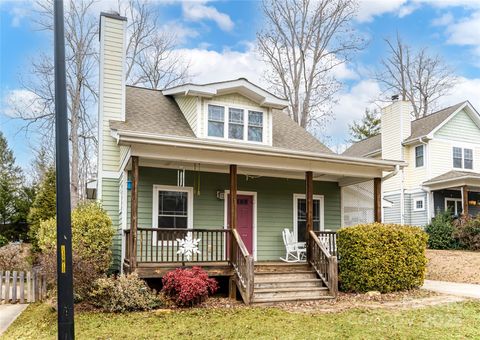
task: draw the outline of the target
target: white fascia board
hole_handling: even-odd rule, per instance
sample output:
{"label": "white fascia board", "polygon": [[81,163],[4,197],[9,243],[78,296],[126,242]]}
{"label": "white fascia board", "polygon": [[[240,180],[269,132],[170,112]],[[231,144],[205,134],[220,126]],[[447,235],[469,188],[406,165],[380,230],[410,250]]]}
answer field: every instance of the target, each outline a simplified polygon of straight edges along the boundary
{"label": "white fascia board", "polygon": [[345,156],[335,154],[317,153],[302,151],[295,151],[277,148],[273,149],[267,146],[237,145],[219,141],[214,141],[196,138],[188,138],[172,136],[160,136],[151,134],[128,131],[122,131],[112,130],[112,137],[116,139],[118,143],[124,142],[129,143],[137,143],[157,145],[165,145],[219,151],[225,151],[254,154],[257,155],[276,156],[318,161],[319,160],[335,163],[374,167],[386,171],[393,171],[396,166],[403,167],[409,165],[404,161],[382,160]]}
{"label": "white fascia board", "polygon": [[182,85],[161,91],[165,95],[193,95],[207,97],[211,97],[232,91],[242,93],[239,89],[243,89],[251,93],[260,98],[260,100],[256,100],[261,106],[272,107],[279,109],[283,109],[289,105],[288,101],[284,99],[278,98],[266,91],[244,79],[239,79],[230,81],[208,84],[203,85],[189,84]]}

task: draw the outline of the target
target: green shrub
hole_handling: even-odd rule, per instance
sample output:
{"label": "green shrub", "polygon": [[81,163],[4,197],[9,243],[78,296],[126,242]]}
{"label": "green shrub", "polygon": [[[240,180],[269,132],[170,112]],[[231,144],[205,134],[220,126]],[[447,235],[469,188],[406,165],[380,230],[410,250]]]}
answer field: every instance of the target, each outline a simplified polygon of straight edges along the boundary
{"label": "green shrub", "polygon": [[9,242],[7,238],[5,236],[1,235],[0,236],[0,247],[2,247],[8,244]]}
{"label": "green shrub", "polygon": [[40,227],[40,223],[56,216],[56,177],[54,168],[49,168],[45,173],[41,183],[39,185],[37,193],[28,214],[27,220],[30,228],[29,233],[29,237],[34,251],[38,251],[37,238],[37,234]]}
{"label": "green shrub", "polygon": [[139,279],[136,273],[126,275],[122,275],[116,278],[112,277],[99,278],[94,282],[93,287],[89,295],[89,301],[95,306],[107,312],[123,312],[149,310],[156,308],[160,306],[160,300],[157,294],[146,285],[145,281]]}
{"label": "green shrub", "polygon": [[[72,213],[72,238],[74,282],[75,296],[77,300],[82,300],[87,296],[92,282],[106,273],[111,263],[112,254],[111,249],[114,232],[111,221],[106,212],[96,203],[88,202],[78,205]],[[37,237],[38,245],[42,253],[40,257],[41,264],[47,275],[48,282],[52,285],[55,283],[56,273],[56,220],[53,218],[41,223],[36,236]]]}
{"label": "green shrub", "polygon": [[458,244],[454,237],[454,226],[452,216],[450,212],[446,211],[435,216],[432,220],[433,221],[424,228],[429,237],[428,242],[428,247],[431,249],[454,249],[458,248]]}
{"label": "green shrub", "polygon": [[373,223],[344,228],[338,231],[337,245],[339,254],[339,279],[342,290],[357,292],[379,291],[383,293],[402,290],[406,290],[418,287],[423,284],[427,261],[425,254],[427,239],[427,234],[418,227],[405,226],[390,224]]}
{"label": "green shrub", "polygon": [[455,221],[454,226],[455,227],[454,236],[457,239],[460,246],[469,250],[476,251],[480,251],[480,216],[479,214],[476,218],[467,217],[463,217]]}

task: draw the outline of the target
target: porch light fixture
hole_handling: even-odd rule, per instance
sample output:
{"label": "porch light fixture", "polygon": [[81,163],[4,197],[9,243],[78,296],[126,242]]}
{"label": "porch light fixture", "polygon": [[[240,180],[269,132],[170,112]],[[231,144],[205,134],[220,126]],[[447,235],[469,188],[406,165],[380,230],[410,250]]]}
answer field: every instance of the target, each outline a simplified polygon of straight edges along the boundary
{"label": "porch light fixture", "polygon": [[216,196],[218,200],[224,200],[225,198],[225,196],[224,191],[217,190],[219,191],[216,192]]}
{"label": "porch light fixture", "polygon": [[475,200],[470,200],[469,202],[468,200],[468,205],[471,206],[476,206],[477,205],[477,201]]}

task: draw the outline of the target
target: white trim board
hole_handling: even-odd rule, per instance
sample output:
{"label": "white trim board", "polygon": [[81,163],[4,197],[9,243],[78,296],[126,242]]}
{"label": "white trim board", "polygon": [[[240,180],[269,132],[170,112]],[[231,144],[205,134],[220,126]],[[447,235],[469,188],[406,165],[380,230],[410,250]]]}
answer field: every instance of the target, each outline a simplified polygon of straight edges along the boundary
{"label": "white trim board", "polygon": [[[257,192],[251,191],[237,191],[237,195],[253,196],[253,200],[253,228],[253,252],[254,260],[257,261],[257,201],[258,203],[257,196]],[[225,190],[224,193],[224,229],[228,229],[228,196],[231,190]]]}

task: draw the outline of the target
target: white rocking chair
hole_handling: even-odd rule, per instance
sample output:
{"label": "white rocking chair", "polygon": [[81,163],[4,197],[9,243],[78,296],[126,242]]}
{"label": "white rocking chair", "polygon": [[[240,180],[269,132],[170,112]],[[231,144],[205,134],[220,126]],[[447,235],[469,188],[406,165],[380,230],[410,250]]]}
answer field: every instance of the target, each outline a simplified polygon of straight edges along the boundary
{"label": "white rocking chair", "polygon": [[301,262],[306,260],[306,242],[297,242],[294,237],[293,233],[291,233],[289,229],[283,229],[282,235],[286,250],[286,254],[285,258],[280,257],[281,260],[285,262]]}

